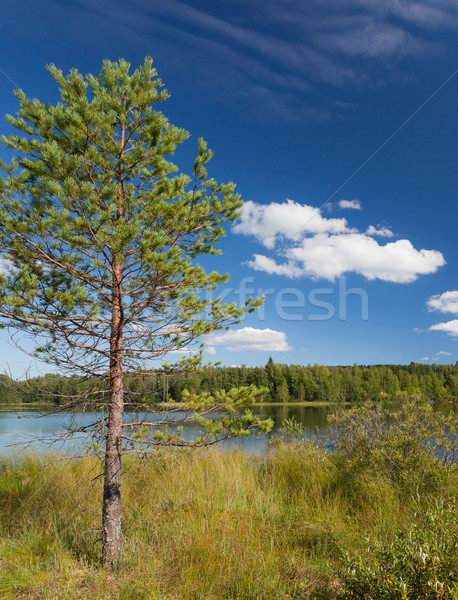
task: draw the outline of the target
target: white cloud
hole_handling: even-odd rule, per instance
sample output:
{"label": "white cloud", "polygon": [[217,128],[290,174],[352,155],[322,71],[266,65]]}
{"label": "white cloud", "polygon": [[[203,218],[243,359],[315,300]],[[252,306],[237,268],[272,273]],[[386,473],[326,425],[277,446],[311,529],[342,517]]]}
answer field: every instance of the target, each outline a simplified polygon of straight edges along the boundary
{"label": "white cloud", "polygon": [[257,271],[262,271],[271,274],[283,275],[289,278],[300,278],[303,274],[303,270],[297,265],[293,264],[293,262],[288,262],[281,264],[277,264],[273,258],[264,256],[265,255],[253,254],[253,260],[244,263]]}
{"label": "white cloud", "polygon": [[234,226],[234,233],[254,236],[260,243],[270,249],[277,247],[276,254],[285,260],[278,262],[276,257],[259,254],[254,254],[252,260],[244,263],[256,270],[291,278],[310,277],[315,279],[324,278],[333,281],[337,277],[349,272],[355,272],[363,275],[369,280],[377,279],[390,282],[407,283],[416,280],[419,275],[433,273],[446,262],[442,254],[435,250],[415,249],[411,242],[405,239],[380,245],[371,235],[392,236],[392,232],[387,228],[377,229],[371,225],[364,234],[350,227],[345,219],[330,219],[323,217],[319,208],[299,204],[291,200],[281,203],[274,203],[263,205],[250,201],[243,206],[241,216]]}
{"label": "white cloud", "polygon": [[369,22],[363,27],[348,31],[343,30],[334,34],[329,35],[327,40],[321,39],[323,46],[329,46],[334,50],[353,57],[380,58],[385,58],[391,56],[409,55],[418,52],[419,48],[419,44],[411,34],[403,29],[387,23],[381,23]]}
{"label": "white cloud", "polygon": [[302,244],[284,251],[287,261],[279,265],[274,259],[257,254],[247,264],[256,270],[283,275],[293,278],[303,277],[324,278],[333,281],[338,277],[349,272],[355,272],[363,275],[369,280],[380,280],[401,283],[408,283],[416,280],[419,275],[433,273],[446,262],[440,252],[432,250],[416,250],[409,240],[400,240],[383,245],[365,234],[357,233],[355,234],[336,235],[320,234],[303,240]]}
{"label": "white cloud", "polygon": [[450,321],[436,324],[431,326],[429,329],[435,331],[442,331],[449,334],[453,337],[458,337],[458,318]]}
{"label": "white cloud", "polygon": [[426,361],[430,360],[429,357],[425,357],[421,358],[422,361]]}
{"label": "white cloud", "polygon": [[291,200],[282,203],[258,204],[252,201],[245,202],[242,208],[240,219],[233,226],[234,233],[254,236],[261,244],[270,249],[274,248],[276,242],[283,239],[290,240],[299,240],[308,234],[350,232],[346,219],[342,218],[326,218],[322,216],[319,208],[300,204]]}
{"label": "white cloud", "polygon": [[1,258],[0,259],[0,273],[6,273],[10,271],[13,266],[13,263],[9,260]]}
{"label": "white cloud", "polygon": [[451,352],[443,351],[439,351],[438,353],[437,351],[437,356],[451,356],[452,354]]}
{"label": "white cloud", "polygon": [[443,313],[449,313],[458,314],[458,289],[453,291],[448,291],[441,294],[432,296],[427,302],[427,304],[429,311],[439,311]]}
{"label": "white cloud", "polygon": [[371,236],[390,237],[390,238],[394,236],[393,232],[388,228],[386,227],[381,227],[379,226],[375,227],[371,225],[367,228],[366,233],[367,235]]}
{"label": "white cloud", "polygon": [[205,351],[209,354],[213,355],[216,354],[216,349],[212,346],[207,346],[205,349]]}
{"label": "white cloud", "polygon": [[343,199],[338,202],[338,206],[342,209],[348,209],[361,210],[362,208],[360,201],[356,199],[351,200],[347,200]]}
{"label": "white cloud", "polygon": [[429,29],[436,27],[455,27],[457,23],[457,6],[455,0],[418,0],[414,2],[399,2],[399,0],[371,0],[372,5],[382,13],[391,14],[415,25]]}
{"label": "white cloud", "polygon": [[[345,0],[339,3],[334,0],[271,0],[261,3],[257,0],[231,0],[232,11],[225,10],[227,2],[214,2],[206,11],[193,6],[189,2],[173,0],[146,3],[142,0],[118,4],[114,12],[110,0],[80,0],[76,3],[31,3],[25,19],[35,26],[70,18],[73,24],[72,33],[77,31],[89,37],[102,29],[115,36],[121,31],[126,44],[150,40],[152,35],[165,48],[161,62],[178,70],[186,82],[195,79],[205,91],[221,102],[235,104],[250,116],[267,115],[286,119],[321,118],[322,113],[335,114],[337,100],[342,98],[341,86],[358,90],[368,86],[372,88],[404,80],[402,68],[407,69],[407,78],[411,72],[413,58],[441,56],[450,43],[441,33],[457,27],[457,0]],[[320,81],[339,88],[335,91],[329,86],[325,94],[316,93]],[[13,26],[13,17],[6,12],[2,19]],[[431,30],[438,32],[432,37]]]}
{"label": "white cloud", "polygon": [[250,327],[245,327],[237,330],[230,330],[222,334],[209,336],[208,343],[212,346],[224,346],[226,350],[233,351],[242,351],[244,350],[273,352],[276,351],[287,351],[292,349],[287,342],[286,333],[269,329],[258,329]]}

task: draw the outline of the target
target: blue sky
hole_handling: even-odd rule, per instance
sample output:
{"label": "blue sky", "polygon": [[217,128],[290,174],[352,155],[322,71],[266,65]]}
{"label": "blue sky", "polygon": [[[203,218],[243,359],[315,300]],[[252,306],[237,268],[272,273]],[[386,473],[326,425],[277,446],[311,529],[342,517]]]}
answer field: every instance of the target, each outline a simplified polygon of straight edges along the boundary
{"label": "blue sky", "polygon": [[[177,157],[181,169],[189,171],[199,135],[205,138],[215,153],[209,172],[219,180],[234,180],[246,204],[243,214],[222,242],[223,255],[208,261],[208,266],[231,272],[231,281],[226,290],[228,300],[241,299],[247,289],[267,293],[266,305],[259,315],[252,315],[230,332],[210,338],[208,357],[229,364],[264,365],[271,354],[277,363],[365,364],[422,362],[454,363],[457,359],[458,317],[458,291],[456,250],[458,122],[456,115],[458,92],[458,5],[455,0],[307,0],[158,1],[74,0],[69,2],[4,0],[2,7],[0,62],[0,113],[14,113],[17,108],[13,87],[20,87],[29,95],[55,103],[58,91],[44,67],[52,61],[65,71],[75,67],[83,73],[99,71],[102,59],[127,58],[135,67],[149,54],[172,97],[162,108],[170,120],[193,134]],[[8,343],[8,334],[0,333],[1,366],[18,376],[30,361]],[[10,132],[5,122],[0,132]]]}

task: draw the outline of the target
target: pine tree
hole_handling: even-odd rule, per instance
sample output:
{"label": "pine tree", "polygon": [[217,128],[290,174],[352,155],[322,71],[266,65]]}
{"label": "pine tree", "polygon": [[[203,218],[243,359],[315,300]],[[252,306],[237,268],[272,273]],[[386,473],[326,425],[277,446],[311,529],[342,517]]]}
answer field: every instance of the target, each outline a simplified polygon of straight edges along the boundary
{"label": "pine tree", "polygon": [[[233,183],[219,184],[207,174],[206,165],[213,154],[201,138],[191,177],[180,172],[170,159],[190,134],[170,123],[156,107],[169,97],[149,58],[133,73],[127,61],[105,62],[99,76],[83,76],[74,69],[66,76],[52,64],[48,69],[60,88],[61,101],[53,105],[30,99],[21,91],[16,92],[20,105],[17,116],[7,116],[7,120],[19,133],[1,139],[15,154],[11,164],[1,163],[0,256],[10,261],[10,269],[0,275],[0,314],[3,324],[39,341],[32,354],[64,370],[105,378],[106,386],[99,385],[100,394],[92,405],[108,409],[108,418],[97,425],[105,446],[102,534],[102,561],[110,566],[118,563],[121,543],[121,457],[124,445],[205,445],[271,425],[239,407],[257,392],[248,388],[215,395],[185,396],[183,409],[189,416],[198,413],[204,434],[189,442],[179,432],[157,431],[158,425],[143,418],[138,421],[139,432],[127,434],[124,412],[126,404],[125,375],[134,372],[149,373],[170,351],[193,347],[202,336],[238,321],[246,310],[255,310],[260,302],[250,299],[241,309],[201,294],[227,281],[227,276],[214,272],[207,273],[196,258],[219,253],[215,246],[224,232],[222,224],[237,217],[241,202]],[[197,367],[201,359],[201,351],[175,363],[182,369]],[[217,422],[204,416],[225,407],[230,415]]]}

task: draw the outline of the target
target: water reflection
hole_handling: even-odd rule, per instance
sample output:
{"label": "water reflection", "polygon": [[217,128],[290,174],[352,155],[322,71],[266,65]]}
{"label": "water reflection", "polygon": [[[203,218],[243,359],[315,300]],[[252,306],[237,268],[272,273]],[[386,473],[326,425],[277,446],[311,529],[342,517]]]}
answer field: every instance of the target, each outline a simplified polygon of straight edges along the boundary
{"label": "water reflection", "polygon": [[[61,450],[71,453],[79,453],[90,444],[89,438],[78,435],[72,439],[58,441],[50,446],[50,438],[64,434],[69,426],[75,427],[88,425],[100,417],[103,413],[65,413],[45,414],[35,411],[9,412],[0,412],[0,455],[14,454],[20,450],[15,444],[26,442],[28,453],[42,453],[50,450]],[[281,405],[262,405],[254,407],[254,413],[263,418],[272,418],[275,424],[274,430],[268,434],[253,435],[223,442],[221,447],[228,448],[237,447],[244,451],[257,453],[265,451],[268,447],[270,438],[278,434],[279,429],[285,420],[294,419],[303,426],[307,436],[312,436],[319,432],[325,431],[328,426],[326,416],[336,408],[331,406],[312,406],[305,404],[283,404]],[[194,423],[186,423],[184,430],[184,436],[188,439],[199,434],[199,426]],[[126,415],[126,419],[137,420],[138,415]],[[163,415],[156,414],[155,419],[162,419]]]}
{"label": "water reflection", "polygon": [[335,410],[335,406],[329,405],[316,406],[304,404],[273,404],[271,405],[264,405],[257,407],[256,413],[263,418],[271,417],[274,421],[278,430],[284,421],[293,419],[302,425],[307,432],[311,432],[315,430],[322,430],[328,427],[327,416],[330,412]]}

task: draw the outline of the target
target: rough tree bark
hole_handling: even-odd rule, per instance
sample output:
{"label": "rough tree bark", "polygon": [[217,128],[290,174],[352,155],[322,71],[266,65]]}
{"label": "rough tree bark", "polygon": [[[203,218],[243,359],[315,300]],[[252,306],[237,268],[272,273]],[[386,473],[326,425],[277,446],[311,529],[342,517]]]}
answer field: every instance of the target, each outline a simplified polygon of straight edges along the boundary
{"label": "rough tree bark", "polygon": [[122,537],[121,530],[121,453],[124,404],[122,348],[123,338],[122,289],[121,285],[122,267],[116,259],[113,263],[112,316],[110,355],[110,404],[105,459],[104,486],[102,516],[102,564],[109,566],[115,566],[119,563]]}

